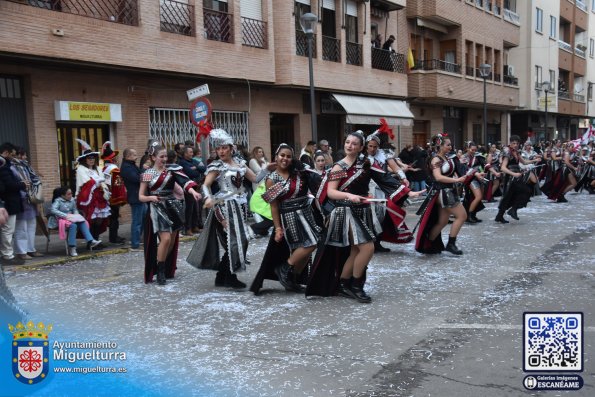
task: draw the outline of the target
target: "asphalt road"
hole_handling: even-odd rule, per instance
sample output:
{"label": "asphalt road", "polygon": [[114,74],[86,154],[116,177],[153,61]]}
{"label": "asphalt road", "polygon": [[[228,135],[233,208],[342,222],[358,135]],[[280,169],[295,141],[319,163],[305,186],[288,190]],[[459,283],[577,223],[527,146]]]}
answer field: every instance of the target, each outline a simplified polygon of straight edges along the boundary
{"label": "asphalt road", "polygon": [[[595,195],[569,195],[569,204],[550,203],[542,196],[534,198],[528,209],[519,210],[520,220],[503,225],[492,222],[497,210],[494,203],[477,215],[484,223],[464,226],[457,242],[464,253],[463,257],[422,255],[415,252],[412,245],[387,245],[393,252],[374,256],[370,266],[367,290],[374,302],[368,305],[343,298],[306,299],[301,295],[285,292],[277,282],[267,281],[262,296],[213,287],[214,272],[197,270],[183,261],[193,242],[181,243],[177,276],[164,287],[142,284],[142,253],[125,253],[35,269],[11,268],[6,273],[7,282],[19,302],[31,317],[54,323],[53,341],[115,341],[126,354],[126,374],[96,378],[102,387],[91,392],[82,389],[81,394],[106,395],[133,395],[263,396],[506,396],[538,395],[524,388],[522,329],[524,311],[584,312],[584,388],[566,394],[574,396],[595,396],[595,311]],[[238,278],[249,283],[256,273],[268,239],[253,240],[247,253],[253,264]],[[64,379],[56,373],[39,395],[66,395]],[[418,218],[410,214],[408,224],[412,227]]]}

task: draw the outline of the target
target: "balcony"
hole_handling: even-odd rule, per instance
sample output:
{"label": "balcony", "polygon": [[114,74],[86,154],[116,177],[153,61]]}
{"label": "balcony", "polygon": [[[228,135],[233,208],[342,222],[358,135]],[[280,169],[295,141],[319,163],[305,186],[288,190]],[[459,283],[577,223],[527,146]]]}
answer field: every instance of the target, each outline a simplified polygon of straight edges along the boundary
{"label": "balcony", "polygon": [[503,80],[504,84],[515,85],[513,86],[518,86],[518,78],[510,75],[506,75],[506,73],[503,77]]}
{"label": "balcony", "polygon": [[333,37],[326,36],[322,36],[322,56],[323,60],[335,62],[341,62],[340,40]]}
{"label": "balcony", "polygon": [[586,53],[585,49],[577,47],[576,47],[574,51],[577,56],[584,58],[586,58]]}
{"label": "balcony", "polygon": [[585,96],[583,95],[578,94],[574,94],[574,101],[577,102],[585,103]]}
{"label": "balcony", "polygon": [[172,0],[161,0],[160,9],[160,30],[166,32],[190,36],[194,36],[195,34],[193,19],[194,13],[194,6],[184,3]]}
{"label": "balcony", "polygon": [[497,73],[494,73],[494,81],[497,82],[501,82],[501,75]]}
{"label": "balcony", "polygon": [[[308,57],[308,42],[307,35],[300,29],[296,29],[296,55]],[[312,40],[312,57],[316,59],[316,34],[314,34]]]}
{"label": "balcony", "polygon": [[66,2],[59,0],[29,0],[26,2],[19,1],[18,3],[25,4],[34,7],[81,16],[133,26],[138,26],[138,4],[136,0],[78,0]]}
{"label": "balcony", "polygon": [[568,91],[566,90],[559,90],[558,94],[558,98],[568,100],[570,100],[570,95]]}
{"label": "balcony", "polygon": [[223,12],[213,10],[207,8],[203,8],[204,20],[204,30],[205,38],[209,40],[219,41],[229,43],[233,43],[233,15]]}
{"label": "balcony", "polygon": [[472,78],[475,74],[475,68],[471,66],[466,66],[465,68],[465,72],[466,76],[471,76]]}
{"label": "balcony", "polygon": [[406,73],[405,60],[405,55],[387,50],[380,49],[376,48],[372,48],[372,68],[394,72],[402,73]]}
{"label": "balcony", "polygon": [[493,11],[494,15],[495,15],[499,16],[501,13],[501,7],[496,4],[494,4],[493,7]]}
{"label": "balcony", "polygon": [[461,74],[461,65],[444,61],[443,60],[431,59],[432,60],[416,61],[415,65],[414,70],[423,70],[425,71],[438,70],[452,73]]}
{"label": "balcony", "polygon": [[559,48],[560,48],[567,51],[572,53],[572,47],[570,44],[563,41],[562,40],[558,40],[558,44]]}
{"label": "balcony", "polygon": [[586,4],[581,0],[575,0],[576,7],[580,9],[585,12],[588,12],[588,8]]}
{"label": "balcony", "polygon": [[263,21],[242,17],[242,45],[246,46],[266,49],[268,47],[267,32],[267,23]]}
{"label": "balcony", "polygon": [[348,41],[346,44],[346,63],[350,65],[356,65],[360,66],[363,64],[362,45],[357,43],[353,43]]}
{"label": "balcony", "polygon": [[516,25],[520,26],[520,16],[515,12],[505,8],[503,11],[503,15],[504,19],[505,20]]}

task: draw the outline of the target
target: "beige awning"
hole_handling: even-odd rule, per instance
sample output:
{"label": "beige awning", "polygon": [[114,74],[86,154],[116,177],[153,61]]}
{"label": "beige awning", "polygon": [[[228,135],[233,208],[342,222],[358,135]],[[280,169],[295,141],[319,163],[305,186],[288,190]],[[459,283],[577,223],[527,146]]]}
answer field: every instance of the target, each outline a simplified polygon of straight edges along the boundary
{"label": "beige awning", "polygon": [[340,94],[332,94],[332,96],[344,109],[346,113],[346,122],[349,124],[379,124],[379,118],[385,118],[389,125],[412,126],[414,116],[409,109],[405,101],[390,99],[368,97]]}

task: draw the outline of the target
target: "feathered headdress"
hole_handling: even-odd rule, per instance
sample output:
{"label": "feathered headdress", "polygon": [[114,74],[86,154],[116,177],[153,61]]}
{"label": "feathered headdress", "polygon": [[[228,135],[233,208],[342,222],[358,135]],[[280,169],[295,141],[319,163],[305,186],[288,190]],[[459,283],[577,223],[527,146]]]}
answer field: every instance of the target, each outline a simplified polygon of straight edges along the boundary
{"label": "feathered headdress", "polygon": [[119,152],[118,150],[113,150],[111,146],[111,141],[107,141],[103,144],[102,148],[101,159],[104,160],[110,160],[118,156]]}
{"label": "feathered headdress", "polygon": [[225,130],[221,129],[212,129],[209,134],[210,142],[212,147],[216,148],[222,146],[230,145],[233,146],[233,139]]}
{"label": "feathered headdress", "polygon": [[92,156],[99,156],[99,152],[95,151],[93,151],[90,145],[85,141],[81,139],[77,138],[76,139],[81,145],[82,150],[81,155],[76,158],[77,162],[79,162],[87,157]]}

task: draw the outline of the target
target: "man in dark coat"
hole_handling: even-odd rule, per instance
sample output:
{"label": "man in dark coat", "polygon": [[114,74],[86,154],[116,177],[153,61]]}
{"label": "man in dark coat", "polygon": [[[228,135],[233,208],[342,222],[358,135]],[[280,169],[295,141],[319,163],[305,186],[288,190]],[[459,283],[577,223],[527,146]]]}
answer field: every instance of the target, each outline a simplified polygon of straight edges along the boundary
{"label": "man in dark coat", "polygon": [[[198,203],[190,193],[186,192],[184,193],[185,203],[185,235],[193,235],[193,232],[198,231],[199,225]],[[202,175],[206,169],[199,170],[199,166],[193,161],[194,149],[192,146],[185,146],[184,149],[182,158],[178,160],[178,164],[183,167],[183,172],[192,180],[199,183]]]}
{"label": "man in dark coat", "polygon": [[3,183],[3,190],[0,194],[0,198],[4,203],[5,208],[9,216],[7,222],[0,227],[0,252],[4,261],[15,259],[12,243],[16,224],[16,215],[20,213],[24,210],[21,198],[21,191],[26,191],[27,187],[26,182],[22,181],[15,176],[11,169],[11,160],[16,153],[16,149],[11,143],[3,143],[0,147],[0,155],[3,163],[0,167],[0,179]]}
{"label": "man in dark coat", "polygon": [[140,250],[140,241],[144,227],[144,222],[146,215],[147,205],[139,200],[140,176],[143,170],[136,165],[136,161],[138,157],[136,150],[132,149],[125,149],[123,153],[123,160],[120,169],[120,176],[123,180],[127,193],[127,201],[131,208],[132,217],[131,228],[131,250]]}

